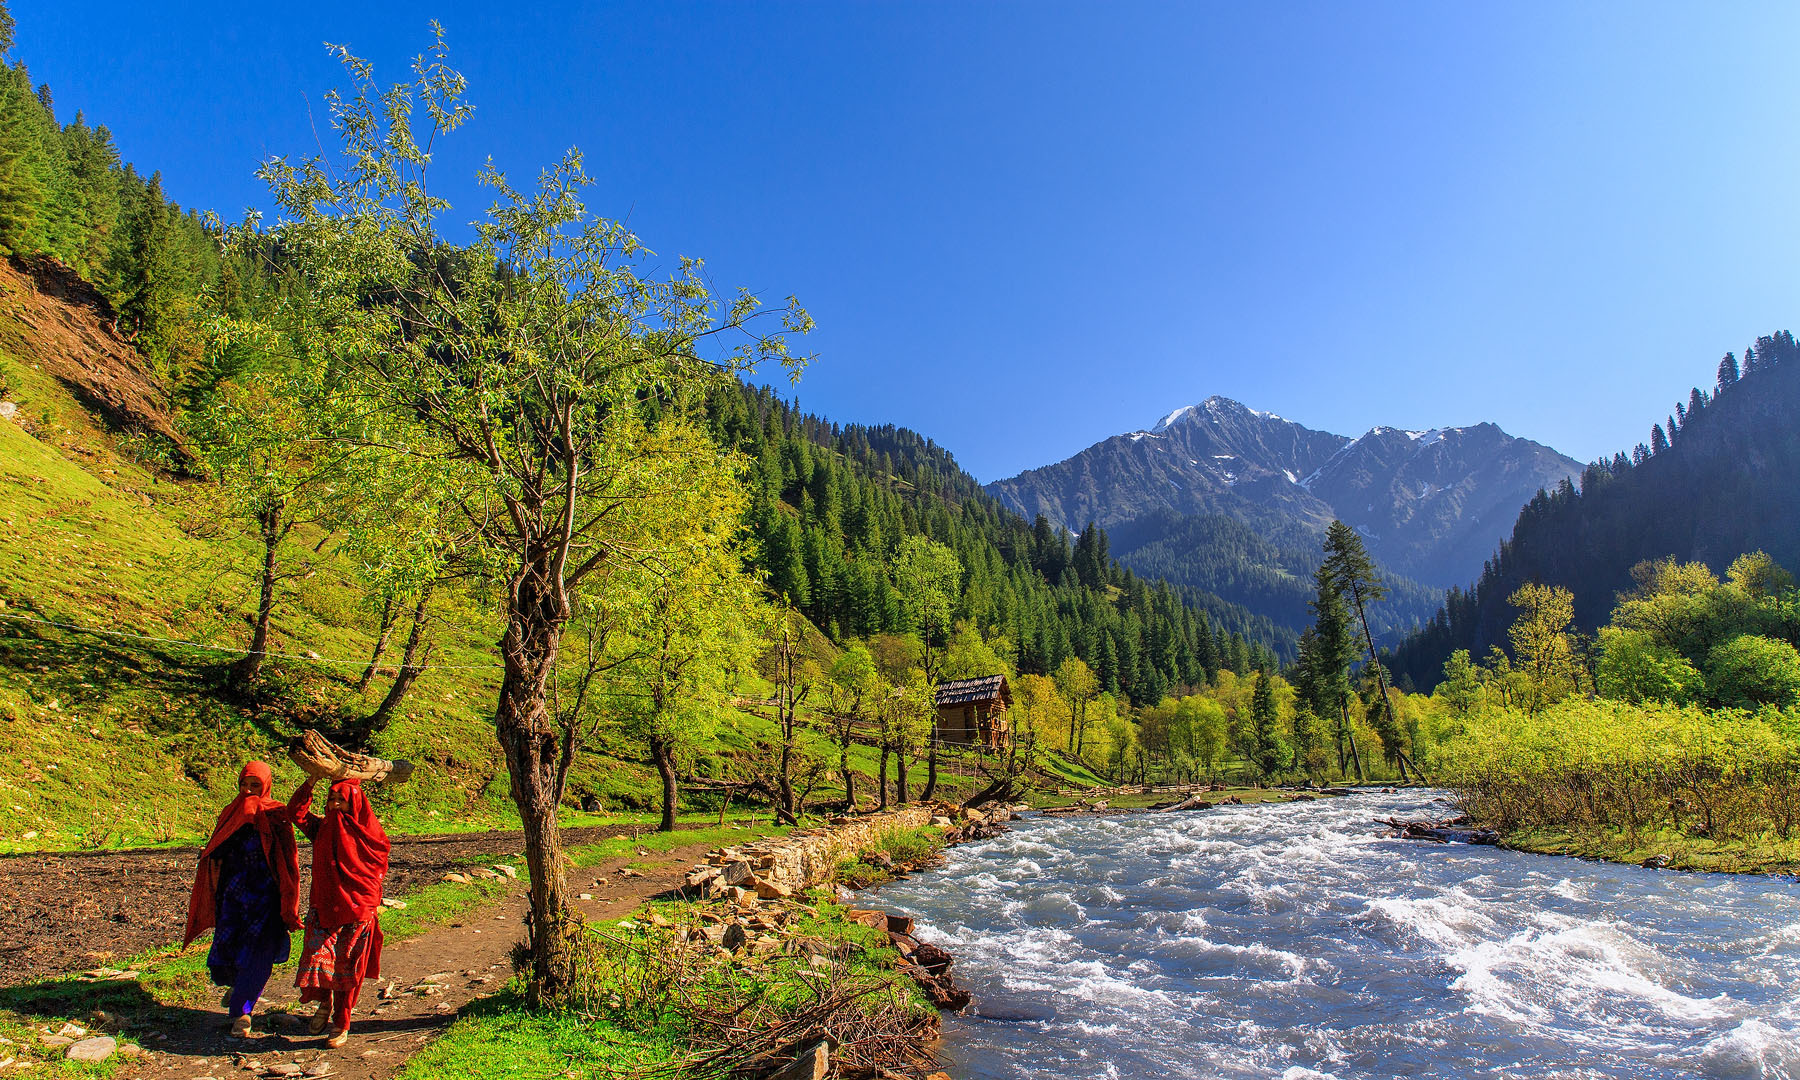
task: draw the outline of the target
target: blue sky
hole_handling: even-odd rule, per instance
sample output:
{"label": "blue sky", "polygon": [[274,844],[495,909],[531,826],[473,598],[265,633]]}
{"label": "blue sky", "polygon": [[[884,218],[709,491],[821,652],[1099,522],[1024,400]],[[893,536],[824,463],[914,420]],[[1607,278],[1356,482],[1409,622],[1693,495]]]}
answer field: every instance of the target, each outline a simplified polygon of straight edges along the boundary
{"label": "blue sky", "polygon": [[266,200],[252,170],[269,154],[305,155],[329,138],[320,92],[344,81],[320,43],[344,41],[395,79],[441,20],[479,111],[438,162],[468,217],[483,203],[466,179],[485,155],[521,180],[576,144],[598,180],[592,207],[628,221],[661,256],[702,256],[719,285],[800,297],[819,322],[800,403],[835,419],[907,425],[938,439],[984,482],[1052,461],[1217,392],[1319,428],[1354,434],[1379,423],[1419,428],[1490,420],[1582,459],[1630,447],[1731,349],[1796,323],[1798,82],[1790,77],[1800,6],[1611,4],[411,4],[167,5],[14,0],[21,58],[53,88],[58,111],[110,125],[128,160],[163,172],[170,197],[231,216]]}

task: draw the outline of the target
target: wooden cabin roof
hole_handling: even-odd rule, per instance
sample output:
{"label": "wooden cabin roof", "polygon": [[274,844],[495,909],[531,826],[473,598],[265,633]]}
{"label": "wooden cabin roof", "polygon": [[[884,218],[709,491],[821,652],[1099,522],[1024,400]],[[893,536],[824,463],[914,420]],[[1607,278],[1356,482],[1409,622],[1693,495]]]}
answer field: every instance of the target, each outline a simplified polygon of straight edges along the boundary
{"label": "wooden cabin roof", "polygon": [[935,693],[935,705],[940,708],[947,706],[998,701],[1010,707],[1012,701],[1010,690],[1004,675],[996,675],[945,681],[937,685]]}

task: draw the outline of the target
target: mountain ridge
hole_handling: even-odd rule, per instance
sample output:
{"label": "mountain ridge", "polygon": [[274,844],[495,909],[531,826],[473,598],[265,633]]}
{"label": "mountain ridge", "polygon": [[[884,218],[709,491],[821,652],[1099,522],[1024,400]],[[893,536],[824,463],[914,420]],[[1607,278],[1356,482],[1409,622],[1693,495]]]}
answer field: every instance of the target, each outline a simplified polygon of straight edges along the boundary
{"label": "mountain ridge", "polygon": [[1510,435],[1491,422],[1414,430],[1377,424],[1355,438],[1318,430],[1220,395],[1170,411],[1151,427],[1107,437],[1066,459],[985,485],[991,494],[1029,519],[1041,513],[1054,524],[1078,530],[1089,521],[1106,528],[1158,512],[1193,517],[1225,513],[1270,538],[1290,539],[1294,530],[1318,531],[1336,517],[1358,529],[1379,561],[1396,574],[1440,587],[1468,579],[1503,536],[1519,510],[1537,491],[1581,472],[1581,464],[1538,442]]}

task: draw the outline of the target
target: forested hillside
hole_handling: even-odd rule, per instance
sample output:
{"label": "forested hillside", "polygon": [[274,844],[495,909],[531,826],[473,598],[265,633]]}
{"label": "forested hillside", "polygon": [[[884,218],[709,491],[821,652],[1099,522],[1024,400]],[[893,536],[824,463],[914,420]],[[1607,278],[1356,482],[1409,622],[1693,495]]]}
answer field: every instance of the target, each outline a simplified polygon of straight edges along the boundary
{"label": "forested hillside", "polygon": [[[0,66],[0,255],[52,257],[93,286],[107,303],[110,324],[149,358],[169,390],[183,401],[216,380],[230,361],[228,352],[208,357],[201,327],[203,292],[215,310],[241,314],[269,284],[249,258],[226,256],[200,215],[165,198],[160,177],[122,161],[108,129],[77,114],[59,123],[51,86],[34,83],[23,60]],[[12,49],[11,17],[0,10],[0,52]]]}
{"label": "forested hillside", "polygon": [[[1223,514],[1185,516],[1166,511],[1153,513],[1123,523],[1110,530],[1113,552],[1121,563],[1144,576],[1204,590],[1268,619],[1283,632],[1310,624],[1316,590],[1313,576],[1322,558],[1319,537],[1308,531],[1259,532],[1238,518]],[[1430,617],[1440,597],[1437,592],[1411,580],[1390,575],[1384,579],[1389,589],[1387,602],[1370,611],[1372,629],[1383,639],[1405,634]]]}
{"label": "forested hillside", "polygon": [[899,539],[920,534],[952,548],[964,570],[955,614],[995,641],[1020,674],[1049,674],[1073,655],[1097,672],[1103,690],[1150,704],[1176,688],[1204,683],[1222,667],[1244,673],[1291,654],[1296,635],[1213,595],[1143,579],[1110,558],[1105,533],[1095,529],[1076,540],[1040,519],[1035,528],[988,496],[946,451],[914,432],[890,426],[839,425],[797,412],[768,389],[717,394],[709,410],[717,437],[753,462],[751,521],[771,590],[790,599],[835,641],[904,631],[911,626],[893,582],[890,561]]}
{"label": "forested hillside", "polygon": [[1698,561],[1720,574],[1741,554],[1762,550],[1783,566],[1800,563],[1800,378],[1795,339],[1786,331],[1758,338],[1740,359],[1729,352],[1720,363],[1712,391],[1695,388],[1631,451],[1586,467],[1577,486],[1569,481],[1539,494],[1522,511],[1511,533],[1471,587],[1451,589],[1436,617],[1392,655],[1395,672],[1426,688],[1436,684],[1451,653],[1464,648],[1477,657],[1506,644],[1506,630],[1517,614],[1507,600],[1522,583],[1558,585],[1573,592],[1575,627],[1590,633],[1605,621],[1619,594],[1635,588],[1634,567],[1648,560]]}

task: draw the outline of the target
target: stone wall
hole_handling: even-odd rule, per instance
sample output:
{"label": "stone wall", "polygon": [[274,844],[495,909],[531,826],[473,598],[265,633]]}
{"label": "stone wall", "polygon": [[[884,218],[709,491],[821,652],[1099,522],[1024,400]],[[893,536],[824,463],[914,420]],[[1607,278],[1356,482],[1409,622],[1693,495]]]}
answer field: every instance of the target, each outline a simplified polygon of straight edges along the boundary
{"label": "stone wall", "polygon": [[864,817],[837,819],[830,827],[796,830],[784,837],[764,839],[740,846],[717,849],[687,876],[686,886],[710,893],[731,889],[751,891],[768,900],[829,882],[838,863],[872,847],[880,835],[889,831],[917,829],[931,823],[943,810],[931,806],[921,805]]}

